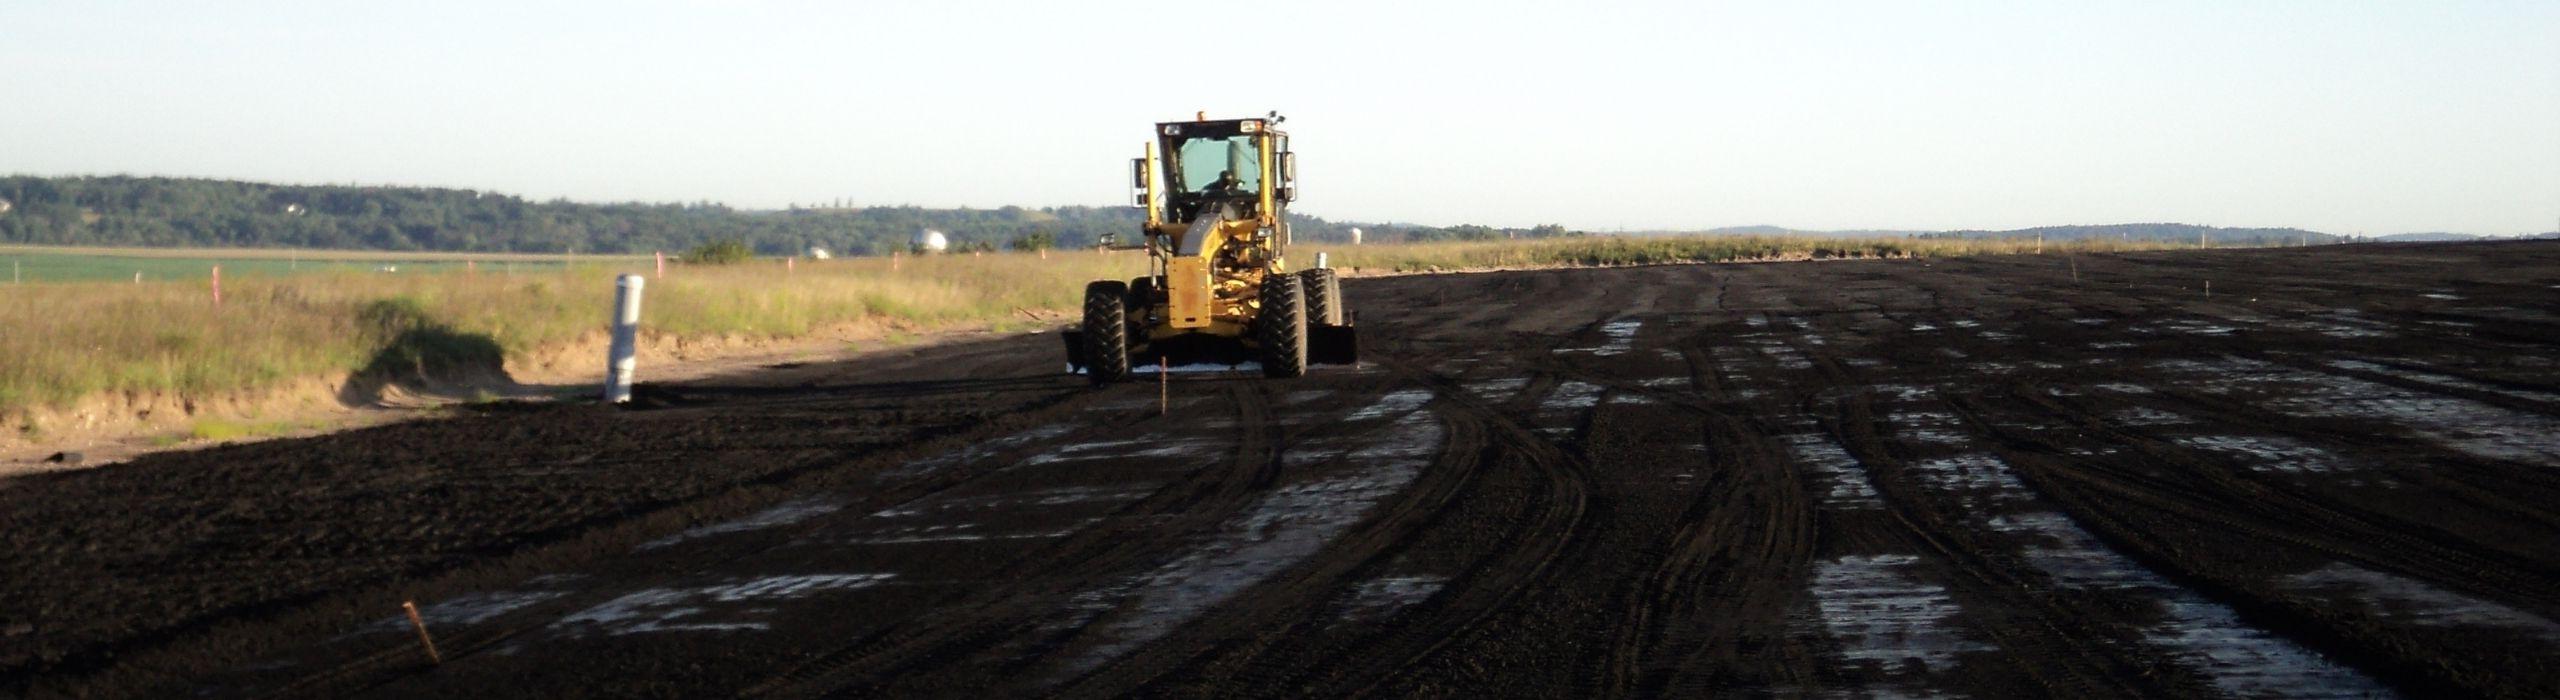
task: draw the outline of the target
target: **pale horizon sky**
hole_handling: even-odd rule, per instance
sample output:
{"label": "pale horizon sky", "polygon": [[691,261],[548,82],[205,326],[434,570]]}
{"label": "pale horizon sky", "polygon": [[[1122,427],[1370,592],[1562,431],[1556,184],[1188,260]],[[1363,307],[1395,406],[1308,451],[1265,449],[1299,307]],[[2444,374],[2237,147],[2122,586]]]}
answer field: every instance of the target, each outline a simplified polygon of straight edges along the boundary
{"label": "pale horizon sky", "polygon": [[1712,2],[924,3],[611,2],[487,3],[19,2],[0,6],[0,174],[192,176],[279,182],[428,185],[587,201],[716,201],[756,209],[848,198],[860,206],[1121,205],[1125,170],[1157,120],[1283,112],[1300,156],[1304,213],[1344,220],[1636,230],[1770,224],[1809,229],[2006,229],[2040,225],[2169,222],[2378,234],[2427,230],[2510,235],[2560,228],[2560,1],[1733,3]]}

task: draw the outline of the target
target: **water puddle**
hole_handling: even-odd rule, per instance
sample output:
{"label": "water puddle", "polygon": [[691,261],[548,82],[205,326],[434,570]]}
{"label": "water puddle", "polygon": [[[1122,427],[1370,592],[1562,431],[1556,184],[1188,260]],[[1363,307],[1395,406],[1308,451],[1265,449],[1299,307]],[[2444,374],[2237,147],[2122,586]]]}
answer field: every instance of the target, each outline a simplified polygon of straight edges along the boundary
{"label": "water puddle", "polygon": [[1546,409],[1552,411],[1565,411],[1586,409],[1596,405],[1604,390],[1600,386],[1576,380],[1564,382],[1556,387],[1541,404]]}
{"label": "water puddle", "polygon": [[2420,393],[2362,379],[2296,369],[2260,360],[2229,357],[2213,362],[2160,362],[2161,368],[2208,376],[2215,382],[2280,385],[2294,389],[2293,395],[2263,401],[2267,408],[2314,416],[2361,419],[2396,425],[2456,450],[2487,458],[2550,464],[2560,462],[2560,443],[2549,436],[2560,435],[2560,421],[2462,398]]}
{"label": "water puddle", "polygon": [[2316,652],[2244,624],[2233,610],[2174,584],[2107,547],[2068,518],[2058,513],[2040,512],[1995,517],[1988,522],[1994,530],[2024,534],[2042,540],[2022,550],[2028,561],[2064,587],[2123,592],[2149,597],[2159,606],[2165,620],[2145,630],[2143,638],[2227,693],[2248,697],[2385,697],[2391,694],[2375,681]]}
{"label": "water puddle", "polygon": [[1810,475],[1815,486],[1824,493],[1819,501],[1824,507],[1846,509],[1881,509],[1883,505],[1863,465],[1827,435],[1806,433],[1784,436],[1793,460],[1803,466]]}
{"label": "water puddle", "polygon": [[1026,444],[1060,437],[1074,430],[1074,425],[1061,423],[1040,426],[904,465],[884,470],[876,477],[877,481],[897,481],[932,473],[947,468],[974,463]]}
{"label": "water puddle", "polygon": [[892,519],[988,512],[1017,512],[1028,507],[1049,507],[1093,503],[1113,503],[1139,500],[1153,494],[1156,488],[1122,484],[1107,486],[1075,486],[1014,492],[993,495],[937,498],[895,506],[872,513],[871,518]]}
{"label": "water puddle", "polygon": [[1370,622],[1388,619],[1404,609],[1429,598],[1443,588],[1448,580],[1446,576],[1387,576],[1358,583],[1348,594],[1338,619],[1349,622]]}
{"label": "water puddle", "polygon": [[768,630],[774,609],[761,606],[820,593],[856,590],[884,584],[896,576],[888,573],[849,573],[770,576],[708,586],[681,588],[650,588],[630,593],[560,619],[551,626],[562,634],[573,636],[598,633],[614,636],[644,633]]}
{"label": "water puddle", "polygon": [[1381,397],[1375,402],[1348,415],[1343,419],[1352,421],[1367,420],[1400,415],[1416,410],[1429,401],[1434,396],[1430,391],[1423,389],[1405,389],[1389,393]]}
{"label": "water puddle", "polygon": [[1567,381],[1555,387],[1541,402],[1540,409],[1532,419],[1537,425],[1535,432],[1553,437],[1568,436],[1574,432],[1583,412],[1598,405],[1604,394],[1604,387],[1580,381]]}
{"label": "water puddle", "polygon": [[2136,406],[2109,413],[2104,419],[2108,422],[2119,426],[2134,427],[2149,427],[2190,424],[2196,421],[2183,415],[2146,407]]}
{"label": "water puddle", "polygon": [[2008,468],[2004,461],[1989,453],[1969,453],[1951,457],[1914,462],[1909,468],[1916,479],[1931,487],[1956,494],[1968,506],[1977,509],[1994,502],[2012,502],[2032,500],[2030,491]]}
{"label": "water puddle", "polygon": [[1969,442],[1960,420],[1952,414],[1932,411],[1897,413],[1892,421],[1896,433],[1906,439],[1917,442],[1942,445],[1961,445]]}
{"label": "water puddle", "polygon": [[1846,556],[1817,564],[1810,586],[1816,615],[1825,633],[1842,647],[1841,656],[1852,665],[1872,667],[1892,675],[1913,675],[1953,670],[1959,654],[1994,650],[1992,646],[1964,638],[1947,620],[1962,611],[1943,586],[1924,581],[1914,572],[1917,556],[1898,554]]}
{"label": "water puddle", "polygon": [[1068,462],[1152,458],[1193,457],[1207,455],[1223,447],[1223,441],[1207,438],[1181,438],[1177,439],[1142,437],[1131,439],[1102,441],[1062,446],[1024,459],[1018,466],[1037,466]]}
{"label": "water puddle", "polygon": [[2301,443],[2290,438],[2271,436],[2220,436],[2208,435],[2177,438],[2174,443],[2190,448],[2221,453],[2238,457],[2243,464],[2252,471],[2283,473],[2323,473],[2341,471],[2343,467],[2340,459],[2328,451]]}
{"label": "water puddle", "polygon": [[2475,627],[2511,630],[2560,644],[2560,624],[2529,612],[2434,587],[2419,581],[2339,562],[2286,578],[2289,585],[2312,592],[2340,595],[2361,601],[2368,612],[2391,622],[2434,627]]}
{"label": "water puddle", "polygon": [[666,547],[687,541],[727,534],[787,526],[841,510],[845,504],[832,498],[814,497],[789,501],[734,520],[691,528],[678,533],[640,544],[635,550],[644,551]]}
{"label": "water puddle", "polygon": [[[511,612],[565,596],[566,591],[546,590],[517,591],[505,590],[466,594],[420,607],[420,617],[432,628],[477,624]],[[405,617],[396,616],[379,621],[370,627],[381,630],[408,629],[410,624]]]}
{"label": "water puddle", "polygon": [[1605,338],[1604,344],[1595,347],[1579,348],[1559,348],[1554,351],[1560,353],[1589,353],[1601,357],[1606,357],[1624,354],[1632,349],[1633,340],[1643,325],[1642,319],[1623,319],[1606,323],[1599,329]]}
{"label": "water puddle", "polygon": [[1762,355],[1774,361],[1783,369],[1794,370],[1810,369],[1812,365],[1809,359],[1793,347],[1772,339],[1762,339],[1751,342]]}
{"label": "water puddle", "polygon": [[2453,388],[2543,402],[2560,403],[2560,395],[2501,387],[2450,375],[2428,372],[2357,360],[2332,360],[2327,365],[2343,369],[2388,375],[2393,377],[2442,387]]}
{"label": "water puddle", "polygon": [[1316,390],[1301,389],[1287,392],[1283,398],[1283,403],[1289,405],[1296,405],[1310,402],[1330,396],[1333,392],[1329,390],[1316,389]]}
{"label": "water puddle", "polygon": [[1464,385],[1467,391],[1485,401],[1498,403],[1506,401],[1520,392],[1529,383],[1527,378],[1507,378],[1472,382]]}

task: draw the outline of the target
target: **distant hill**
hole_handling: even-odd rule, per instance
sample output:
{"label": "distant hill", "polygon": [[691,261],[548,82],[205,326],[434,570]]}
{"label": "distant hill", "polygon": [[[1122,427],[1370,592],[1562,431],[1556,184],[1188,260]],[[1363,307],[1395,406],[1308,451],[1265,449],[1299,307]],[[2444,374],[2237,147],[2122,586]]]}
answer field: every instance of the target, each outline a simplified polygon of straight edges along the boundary
{"label": "distant hill", "polygon": [[2344,241],[2347,237],[2293,228],[2229,228],[2173,223],[2139,223],[2132,224],[2052,226],[2006,230],[1809,230],[1767,225],[1728,227],[1681,233],[1702,233],[1720,235],[1771,235],[1872,236],[1934,238],[1994,238],[2021,239],[2042,237],[2051,240],[2108,239],[2150,241],[2197,241],[2201,235],[2207,242],[2245,244],[2296,242],[2329,243]]}
{"label": "distant hill", "polygon": [[2202,239],[2213,243],[2246,244],[2266,244],[2292,242],[2331,243],[2345,240],[2340,236],[2294,228],[2231,228],[2169,223],[2142,223],[2134,224],[2055,226],[1999,231],[1952,231],[1942,235],[1967,238],[2028,238],[2040,236],[2052,240],[2109,239],[2183,242]]}
{"label": "distant hill", "polygon": [[2443,232],[2413,232],[2375,236],[2370,240],[2385,242],[2437,242],[2485,240],[2493,237],[2470,234]]}
{"label": "distant hill", "polygon": [[[104,246],[306,248],[406,251],[639,253],[683,250],[715,240],[740,240],[764,255],[795,254],[817,246],[843,255],[882,254],[905,247],[923,228],[941,231],[959,249],[992,249],[1015,245],[1077,247],[1093,245],[1103,233],[1133,234],[1143,214],[1134,208],[1077,206],[984,209],[895,206],[744,210],[712,202],[584,203],[564,200],[536,201],[502,193],[450,188],[337,185],[281,185],[227,180],[121,176],[0,176],[0,243]],[[1573,235],[1559,225],[1520,229],[1347,223],[1293,213],[1292,232],[1299,240],[1346,241],[1356,225],[1370,241],[1477,239]]]}
{"label": "distant hill", "polygon": [[[847,255],[881,254],[904,248],[920,229],[939,230],[961,250],[1014,246],[1084,247],[1110,232],[1125,237],[1136,229],[1142,214],[1130,207],[944,208],[893,206],[747,210],[711,202],[603,203],[536,201],[502,193],[447,188],[338,185],[281,185],[228,180],[121,176],[0,176],[0,243],[104,246],[306,248],[406,251],[638,253],[685,250],[710,241],[741,240],[763,255],[795,254],[813,247]],[[2043,227],[2008,230],[1808,230],[1766,225],[1632,233],[1627,235],[1800,235],[1858,237],[2112,239],[2235,244],[2317,243],[2368,240],[2291,228],[2224,228],[2171,222]],[[1554,223],[1522,228],[1348,222],[1292,213],[1292,231],[1302,241],[1347,242],[1354,227],[1370,242],[1536,238],[1587,235]],[[2410,233],[2379,237],[2388,241],[2472,240],[2481,237],[2454,233]]]}

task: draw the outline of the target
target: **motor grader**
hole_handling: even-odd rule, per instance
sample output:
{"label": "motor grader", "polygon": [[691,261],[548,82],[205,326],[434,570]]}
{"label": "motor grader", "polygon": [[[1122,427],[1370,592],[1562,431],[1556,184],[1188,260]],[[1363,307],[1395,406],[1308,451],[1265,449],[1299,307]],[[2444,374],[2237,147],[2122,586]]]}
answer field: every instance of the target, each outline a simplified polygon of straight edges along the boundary
{"label": "motor grader", "polygon": [[1159,123],[1141,158],[1132,161],[1132,206],[1146,210],[1138,244],[1120,246],[1115,236],[1105,235],[1103,246],[1147,251],[1148,273],[1129,281],[1099,280],[1086,285],[1081,325],[1064,332],[1070,371],[1086,373],[1096,384],[1125,380],[1136,366],[1258,363],[1265,377],[1286,378],[1304,375],[1309,364],[1349,364],[1357,362],[1357,334],[1333,270],[1320,266],[1292,271],[1287,206],[1296,196],[1294,157],[1277,112],[1263,118],[1210,120],[1203,114],[1194,120]]}

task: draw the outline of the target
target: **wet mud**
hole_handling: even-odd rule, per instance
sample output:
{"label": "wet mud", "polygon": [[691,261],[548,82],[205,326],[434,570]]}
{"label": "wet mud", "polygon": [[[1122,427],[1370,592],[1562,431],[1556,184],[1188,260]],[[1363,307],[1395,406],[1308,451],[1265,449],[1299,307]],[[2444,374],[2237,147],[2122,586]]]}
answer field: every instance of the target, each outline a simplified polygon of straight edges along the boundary
{"label": "wet mud", "polygon": [[[652,388],[638,408],[524,407],[320,437],[147,457],[124,465],[0,481],[0,695],[175,696],[1523,696],[1810,695],[1857,697],[2552,697],[2560,693],[2560,294],[2560,243],[2497,243],[1514,272],[1346,280],[1367,362],[1277,382],[1250,372],[1185,371],[1106,390],[1058,373],[1054,339],[1021,335],[851,362]],[[430,664],[399,603],[416,600],[444,659]]]}

